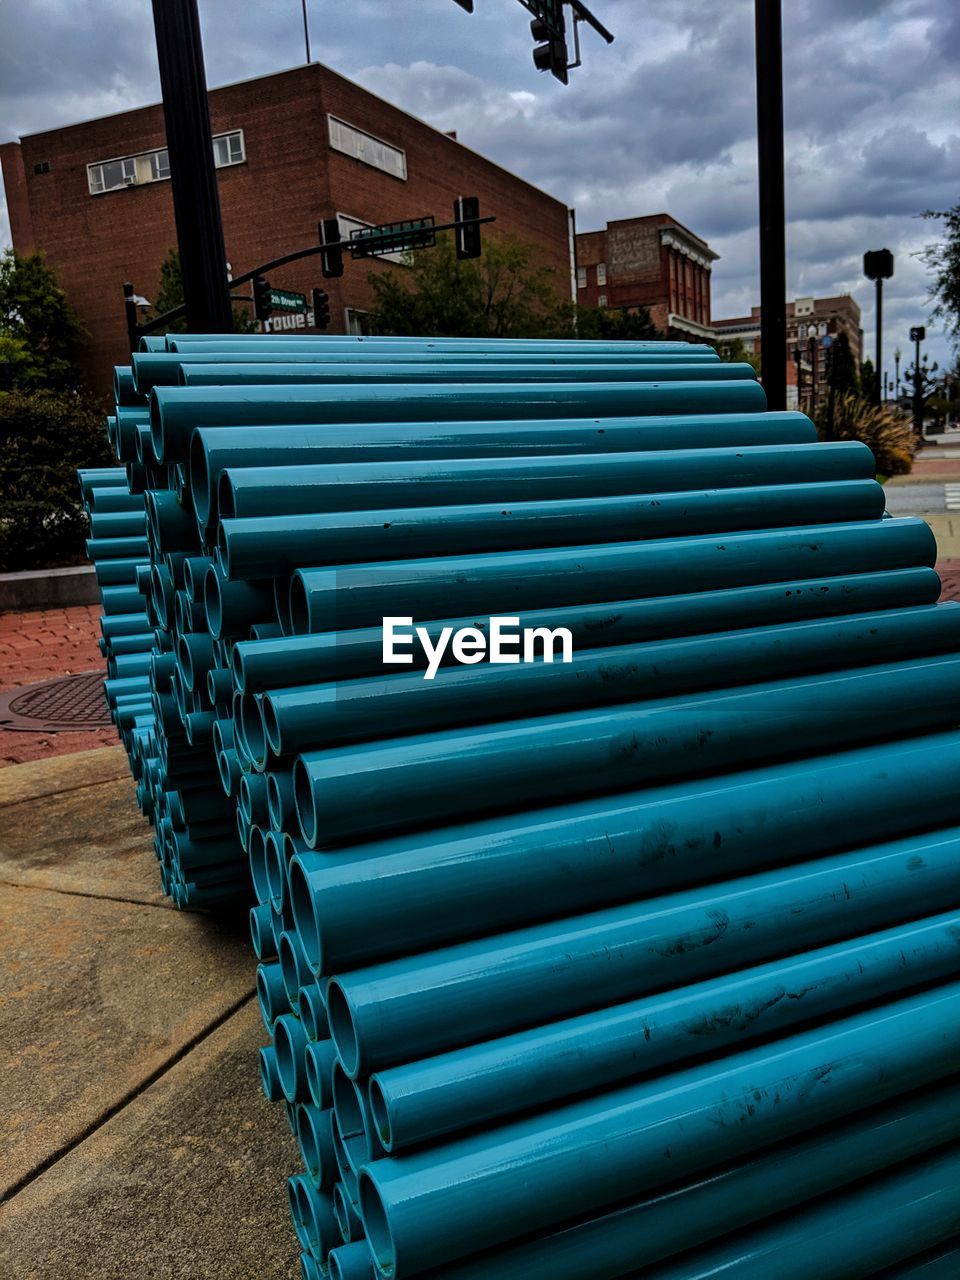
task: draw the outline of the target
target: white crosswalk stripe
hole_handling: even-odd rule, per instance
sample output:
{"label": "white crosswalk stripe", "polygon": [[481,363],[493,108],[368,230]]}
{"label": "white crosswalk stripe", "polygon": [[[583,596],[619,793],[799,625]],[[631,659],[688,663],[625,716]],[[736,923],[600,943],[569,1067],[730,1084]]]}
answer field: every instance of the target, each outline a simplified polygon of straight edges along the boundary
{"label": "white crosswalk stripe", "polygon": [[945,503],[947,511],[960,511],[960,484],[956,483],[949,483],[944,485],[944,489]]}

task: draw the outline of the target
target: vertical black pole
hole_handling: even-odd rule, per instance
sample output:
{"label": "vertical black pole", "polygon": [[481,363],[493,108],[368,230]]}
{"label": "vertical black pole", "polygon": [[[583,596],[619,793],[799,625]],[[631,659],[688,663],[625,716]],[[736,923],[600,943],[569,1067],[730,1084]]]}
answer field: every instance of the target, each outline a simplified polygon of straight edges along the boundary
{"label": "vertical black pole", "polygon": [[875,282],[876,298],[875,302],[876,308],[876,336],[874,398],[876,404],[881,404],[883,397],[881,391],[882,365],[882,316],[883,294],[883,279],[878,277]]}
{"label": "vertical black pole", "polygon": [[127,281],[123,286],[124,303],[128,342],[131,353],[137,350],[139,343],[139,328],[136,302],[134,300],[134,285]]}
{"label": "vertical black pole", "polygon": [[921,392],[920,346],[921,340],[918,335],[915,341],[914,386],[913,409],[914,429],[921,444],[923,440],[923,404]]}
{"label": "vertical black pole", "polygon": [[232,314],[211,131],[197,0],[152,0],[174,207],[188,331],[196,332],[232,332]]}
{"label": "vertical black pole", "polygon": [[306,63],[310,65],[311,59],[311,54],[307,7],[307,0],[302,0],[302,8],[306,59]]}
{"label": "vertical black pole", "polygon": [[786,409],[786,299],[782,52],[782,27],[781,0],[755,0],[759,205],[760,227],[761,323],[762,378],[770,410]]}

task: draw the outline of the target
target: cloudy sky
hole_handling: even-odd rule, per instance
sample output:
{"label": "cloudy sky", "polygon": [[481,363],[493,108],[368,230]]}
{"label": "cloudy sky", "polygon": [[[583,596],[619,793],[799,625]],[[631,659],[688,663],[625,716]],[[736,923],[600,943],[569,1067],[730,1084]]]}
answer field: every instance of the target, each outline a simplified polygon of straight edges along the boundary
{"label": "cloudy sky", "polygon": [[[588,31],[583,38],[585,63],[566,88],[532,68],[527,16],[515,0],[476,0],[472,17],[450,0],[308,0],[314,57],[442,129],[456,129],[463,142],[576,206],[579,229],[599,228],[607,220],[666,209],[710,242],[722,256],[714,268],[714,316],[741,314],[758,301],[752,0],[593,0],[596,11],[618,38],[610,48]],[[790,296],[852,292],[860,303],[872,348],[872,289],[860,273],[863,250],[888,246],[896,256],[895,276],[886,289],[886,350],[908,346],[908,328],[927,319],[929,278],[916,255],[937,231],[917,216],[926,208],[943,209],[960,201],[960,2],[956,0],[788,0],[784,7],[788,278]],[[155,101],[159,95],[148,0],[0,0],[0,140]],[[213,86],[289,67],[304,59],[300,0],[263,0],[252,6],[229,0],[200,0],[209,82]],[[949,352],[943,336],[933,331],[929,350],[941,362]]]}

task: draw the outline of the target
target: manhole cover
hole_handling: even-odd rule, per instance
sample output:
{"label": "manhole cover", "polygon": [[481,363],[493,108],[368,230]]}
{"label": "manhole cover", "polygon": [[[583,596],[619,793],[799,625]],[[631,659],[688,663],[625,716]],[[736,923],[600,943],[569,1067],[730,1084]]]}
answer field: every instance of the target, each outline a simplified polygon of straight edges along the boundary
{"label": "manhole cover", "polygon": [[88,672],[16,688],[0,695],[0,729],[53,732],[91,730],[110,726],[111,722],[104,692],[103,674],[99,672]]}

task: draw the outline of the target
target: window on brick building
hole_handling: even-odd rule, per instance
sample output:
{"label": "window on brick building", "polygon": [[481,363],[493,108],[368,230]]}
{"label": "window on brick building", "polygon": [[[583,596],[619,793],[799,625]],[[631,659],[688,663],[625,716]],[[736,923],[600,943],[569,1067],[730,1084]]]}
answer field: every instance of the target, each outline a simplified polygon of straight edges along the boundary
{"label": "window on brick building", "polygon": [[599,263],[596,268],[597,282],[597,286],[605,286],[607,282],[606,265],[605,263]]}
{"label": "window on brick building", "polygon": [[597,303],[598,308],[606,308],[608,304],[607,297],[604,293],[598,296]]}
{"label": "window on brick building", "polygon": [[586,288],[587,283],[587,269],[585,266],[577,267],[577,285],[578,289]]}
{"label": "window on brick building", "polygon": [[[166,180],[170,177],[169,155],[167,149],[163,148],[130,156],[94,163],[87,166],[88,186],[91,194],[99,194],[131,186]],[[245,162],[244,134],[238,130],[212,137],[215,165],[220,168]]]}
{"label": "window on brick building", "polygon": [[345,311],[345,326],[347,334],[358,336],[370,335],[373,331],[369,313],[365,311],[347,307]]}
{"label": "window on brick building", "polygon": [[406,157],[404,151],[358,129],[332,116],[328,116],[329,139],[331,148],[402,180],[407,179]]}

